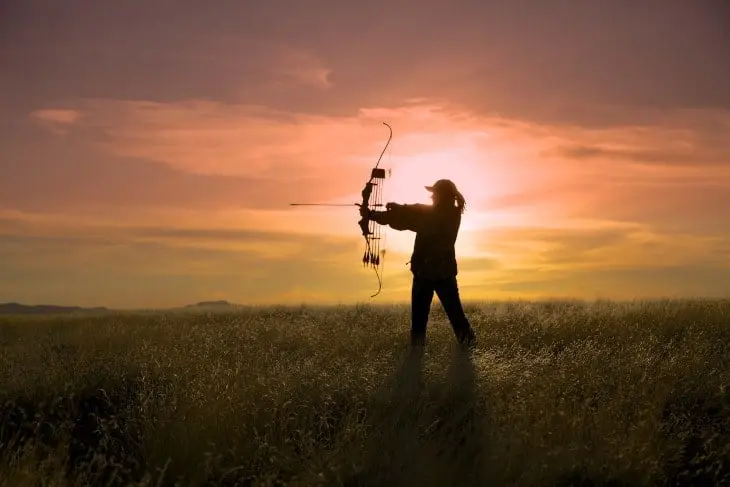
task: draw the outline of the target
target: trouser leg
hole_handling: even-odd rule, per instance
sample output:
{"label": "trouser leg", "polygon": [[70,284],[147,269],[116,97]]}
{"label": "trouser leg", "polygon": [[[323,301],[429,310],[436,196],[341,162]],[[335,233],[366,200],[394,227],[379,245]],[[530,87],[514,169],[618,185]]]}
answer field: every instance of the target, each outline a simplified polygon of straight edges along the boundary
{"label": "trouser leg", "polygon": [[448,279],[443,279],[436,282],[435,291],[439,298],[450,321],[455,334],[458,340],[462,344],[467,344],[472,343],[475,339],[475,334],[464,312],[460,297],[456,277]]}
{"label": "trouser leg", "polygon": [[414,276],[412,286],[412,305],[411,309],[412,313],[411,343],[415,345],[423,345],[425,342],[426,329],[434,292],[433,282]]}

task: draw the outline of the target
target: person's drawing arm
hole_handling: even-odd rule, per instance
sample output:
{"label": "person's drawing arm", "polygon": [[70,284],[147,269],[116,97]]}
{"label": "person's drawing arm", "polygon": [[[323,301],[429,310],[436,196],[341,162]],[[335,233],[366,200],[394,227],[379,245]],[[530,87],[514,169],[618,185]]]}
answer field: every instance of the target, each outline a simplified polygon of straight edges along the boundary
{"label": "person's drawing arm", "polygon": [[396,230],[407,230],[417,232],[424,215],[427,210],[427,205],[415,204],[410,205],[406,204],[388,203],[386,206],[386,211],[370,211],[370,218],[380,224],[387,225]]}

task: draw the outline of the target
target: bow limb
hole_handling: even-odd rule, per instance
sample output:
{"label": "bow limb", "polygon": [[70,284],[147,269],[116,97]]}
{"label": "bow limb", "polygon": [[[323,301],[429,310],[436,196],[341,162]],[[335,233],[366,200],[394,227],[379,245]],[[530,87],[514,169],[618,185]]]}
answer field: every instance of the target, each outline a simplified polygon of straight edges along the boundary
{"label": "bow limb", "polygon": [[[388,123],[384,122],[383,123],[389,130],[389,136],[387,141],[381,153],[375,166],[375,170],[376,169],[378,168],[382,158],[392,138],[392,128]],[[372,182],[372,178],[371,176],[371,180]]]}

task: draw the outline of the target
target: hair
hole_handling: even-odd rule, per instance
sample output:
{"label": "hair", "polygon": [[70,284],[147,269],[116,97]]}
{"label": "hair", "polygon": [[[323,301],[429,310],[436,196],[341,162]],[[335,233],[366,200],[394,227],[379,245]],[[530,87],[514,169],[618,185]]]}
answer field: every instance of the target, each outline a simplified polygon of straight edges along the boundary
{"label": "hair", "polygon": [[461,193],[457,190],[455,193],[454,197],[456,204],[457,207],[460,211],[463,214],[465,210],[466,203],[465,199]]}
{"label": "hair", "polygon": [[463,214],[465,210],[466,202],[464,197],[457,189],[452,193],[448,193],[440,195],[440,202],[438,206],[455,207]]}

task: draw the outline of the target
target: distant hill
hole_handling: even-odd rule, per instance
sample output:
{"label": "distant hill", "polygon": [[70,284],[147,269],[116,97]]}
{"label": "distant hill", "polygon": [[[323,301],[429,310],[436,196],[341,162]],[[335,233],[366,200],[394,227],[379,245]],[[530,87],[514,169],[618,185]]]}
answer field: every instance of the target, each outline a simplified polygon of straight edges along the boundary
{"label": "distant hill", "polygon": [[[105,307],[95,307],[87,308],[76,306],[46,305],[28,305],[12,302],[8,303],[0,303],[0,315],[43,315],[58,314],[81,313],[100,313],[113,311]],[[197,303],[175,308],[167,308],[171,311],[178,310],[188,310],[219,311],[237,309],[241,308],[241,305],[236,305],[224,300],[216,301],[202,301]],[[159,309],[160,312],[165,309]]]}
{"label": "distant hill", "polygon": [[205,301],[199,302],[195,304],[187,305],[186,308],[219,308],[232,307],[237,306],[224,300],[219,300],[217,301]]}
{"label": "distant hill", "polygon": [[109,311],[106,307],[100,307],[86,308],[75,306],[43,305],[28,305],[13,302],[9,303],[0,303],[0,315],[31,315],[56,314],[94,312],[104,312]]}

